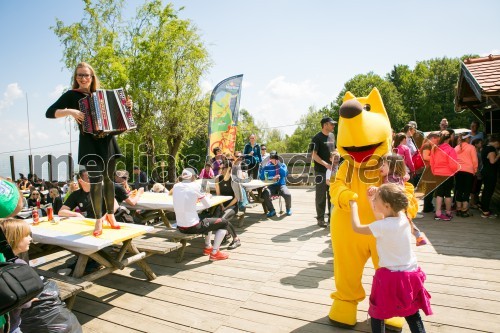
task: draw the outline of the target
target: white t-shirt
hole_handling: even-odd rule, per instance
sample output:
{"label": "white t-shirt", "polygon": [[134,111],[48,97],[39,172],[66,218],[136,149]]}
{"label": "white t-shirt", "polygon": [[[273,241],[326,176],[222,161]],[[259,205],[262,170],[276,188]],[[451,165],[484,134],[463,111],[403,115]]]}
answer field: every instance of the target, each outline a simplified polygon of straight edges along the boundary
{"label": "white t-shirt", "polygon": [[333,166],[332,165],[332,169],[327,169],[326,174],[326,176],[325,176],[327,180],[330,180],[331,176],[336,174],[338,170],[338,164]]}
{"label": "white t-shirt", "polygon": [[203,194],[201,192],[200,184],[195,182],[179,182],[173,186],[173,201],[176,218],[177,226],[184,227],[190,227],[199,223],[199,217],[196,208],[196,204],[199,198],[205,209],[206,208],[211,207],[207,197]]}
{"label": "white t-shirt", "polygon": [[369,227],[376,239],[376,245],[379,257],[379,266],[384,267],[392,271],[411,271],[417,269],[417,260],[411,246],[411,227],[409,221],[403,213],[400,213],[398,217],[388,217],[371,223]]}

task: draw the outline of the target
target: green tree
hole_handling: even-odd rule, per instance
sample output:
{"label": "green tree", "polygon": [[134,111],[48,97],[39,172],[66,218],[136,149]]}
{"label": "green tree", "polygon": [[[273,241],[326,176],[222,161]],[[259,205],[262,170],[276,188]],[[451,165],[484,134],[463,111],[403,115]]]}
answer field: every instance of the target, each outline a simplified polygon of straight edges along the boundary
{"label": "green tree", "polygon": [[401,95],[396,88],[394,84],[371,72],[370,73],[357,75],[345,83],[344,87],[338,96],[334,105],[334,110],[338,113],[338,109],[342,103],[343,97],[348,90],[356,96],[367,96],[374,87],[378,88],[382,97],[391,125],[394,129],[398,130],[404,126],[410,119],[408,113],[405,111],[401,102]]}
{"label": "green tree", "polygon": [[252,134],[256,134],[257,138],[257,142],[261,142],[260,140],[263,136],[264,131],[260,129],[255,120],[253,116],[245,109],[241,109],[239,113],[239,118],[237,131],[237,135],[235,149],[237,151],[243,151],[245,145],[248,141],[248,137]]}
{"label": "green tree", "polygon": [[[439,123],[442,118],[448,118],[451,128],[468,127],[470,122],[470,115],[466,113],[457,115],[454,111],[454,101],[460,66],[460,59],[443,57],[417,62],[413,71],[406,65],[400,65],[394,66],[393,70],[387,75],[387,79],[394,84],[401,95],[404,108],[411,118],[417,121],[419,129],[426,131],[435,130],[439,128]],[[461,57],[463,58],[474,57],[474,55]]]}
{"label": "green tree", "polygon": [[308,152],[309,146],[311,142],[312,137],[321,130],[321,126],[320,121],[325,116],[331,116],[326,109],[318,110],[315,107],[311,106],[308,110],[307,114],[303,115],[299,121],[299,126],[297,127],[292,135],[286,138],[286,152],[294,153],[303,153]]}
{"label": "green tree", "polygon": [[78,62],[83,60],[92,64],[99,75],[105,87],[116,87],[125,86],[135,102],[134,117],[138,124],[137,131],[120,136],[119,141],[122,146],[128,141],[134,144],[134,154],[142,153],[147,156],[150,170],[162,160],[166,162],[166,169],[170,182],[175,179],[179,153],[184,145],[193,144],[195,140],[189,141],[201,131],[206,131],[208,114],[208,97],[202,95],[199,85],[200,78],[205,74],[211,64],[208,53],[196,29],[189,20],[180,20],[171,4],[164,6],[160,0],[149,1],[139,8],[135,17],[125,21],[122,18],[123,0],[103,1],[84,0],[85,6],[82,21],[66,26],[61,20],[56,20],[56,26],[52,28],[65,47],[63,59],[68,69],[72,70]]}
{"label": "green tree", "polygon": [[267,129],[266,138],[266,143],[268,150],[268,152],[275,151],[279,153],[283,153],[287,152],[287,147],[286,138],[281,131],[277,128],[272,128],[268,130]]}

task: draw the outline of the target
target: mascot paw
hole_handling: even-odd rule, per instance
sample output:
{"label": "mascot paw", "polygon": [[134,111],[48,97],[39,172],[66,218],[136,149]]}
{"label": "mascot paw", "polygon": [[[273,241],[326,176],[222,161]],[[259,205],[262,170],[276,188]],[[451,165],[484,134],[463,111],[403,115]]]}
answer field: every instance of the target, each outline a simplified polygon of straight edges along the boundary
{"label": "mascot paw", "polygon": [[357,319],[356,320],[357,312],[357,305],[353,303],[344,301],[335,300],[332,305],[329,315],[329,318],[332,324],[338,327],[348,328],[352,328],[356,325]]}
{"label": "mascot paw", "polygon": [[405,321],[404,318],[400,317],[392,317],[394,318],[386,319],[385,322],[386,330],[388,330],[394,332],[401,332],[402,330],[403,325]]}

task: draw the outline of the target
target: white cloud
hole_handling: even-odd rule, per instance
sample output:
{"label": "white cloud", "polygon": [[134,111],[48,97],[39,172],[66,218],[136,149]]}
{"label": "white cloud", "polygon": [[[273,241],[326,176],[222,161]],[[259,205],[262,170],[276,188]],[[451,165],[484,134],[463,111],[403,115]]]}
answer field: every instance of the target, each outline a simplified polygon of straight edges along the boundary
{"label": "white cloud", "polygon": [[269,94],[275,98],[282,99],[292,99],[297,100],[310,99],[314,99],[318,98],[320,94],[317,90],[317,86],[310,81],[311,80],[306,80],[298,83],[288,82],[286,81],[284,76],[278,76],[270,81],[267,85],[265,90],[258,93],[262,95]]}
{"label": "white cloud", "polygon": [[242,88],[249,88],[253,86],[253,83],[250,81],[243,80],[242,83]]}
{"label": "white cloud", "polygon": [[211,92],[214,86],[213,85],[210,81],[204,80],[202,81],[201,81],[200,85],[202,92],[202,94],[207,94],[205,93]]}
{"label": "white cloud", "polygon": [[50,100],[51,99],[58,99],[67,88],[67,87],[61,84],[60,84],[56,86],[53,91],[49,93]]}
{"label": "white cloud", "polygon": [[7,88],[3,95],[2,99],[0,99],[0,111],[5,108],[7,108],[13,104],[15,100],[21,98],[23,94],[22,90],[17,83],[12,83],[7,85]]}
{"label": "white cloud", "polygon": [[254,116],[257,121],[265,121],[269,127],[278,127],[283,133],[290,134],[295,130],[296,126],[285,126],[294,124],[299,121],[301,116],[307,113],[310,106],[315,106],[320,107],[327,104],[327,96],[317,88],[319,86],[310,80],[306,80],[299,82],[295,82],[287,81],[285,76],[279,76],[270,80],[265,87],[265,89],[259,91],[256,99],[250,100],[246,102],[245,98],[242,99],[242,108],[246,109]]}

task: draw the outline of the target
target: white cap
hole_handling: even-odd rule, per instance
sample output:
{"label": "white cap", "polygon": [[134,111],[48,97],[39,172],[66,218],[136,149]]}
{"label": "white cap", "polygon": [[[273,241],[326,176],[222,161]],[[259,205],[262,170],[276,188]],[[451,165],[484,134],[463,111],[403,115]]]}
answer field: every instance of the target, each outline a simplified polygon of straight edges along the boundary
{"label": "white cap", "polygon": [[184,180],[189,180],[189,182],[192,178],[192,177],[196,175],[196,172],[191,168],[187,168],[182,171],[181,178]]}

